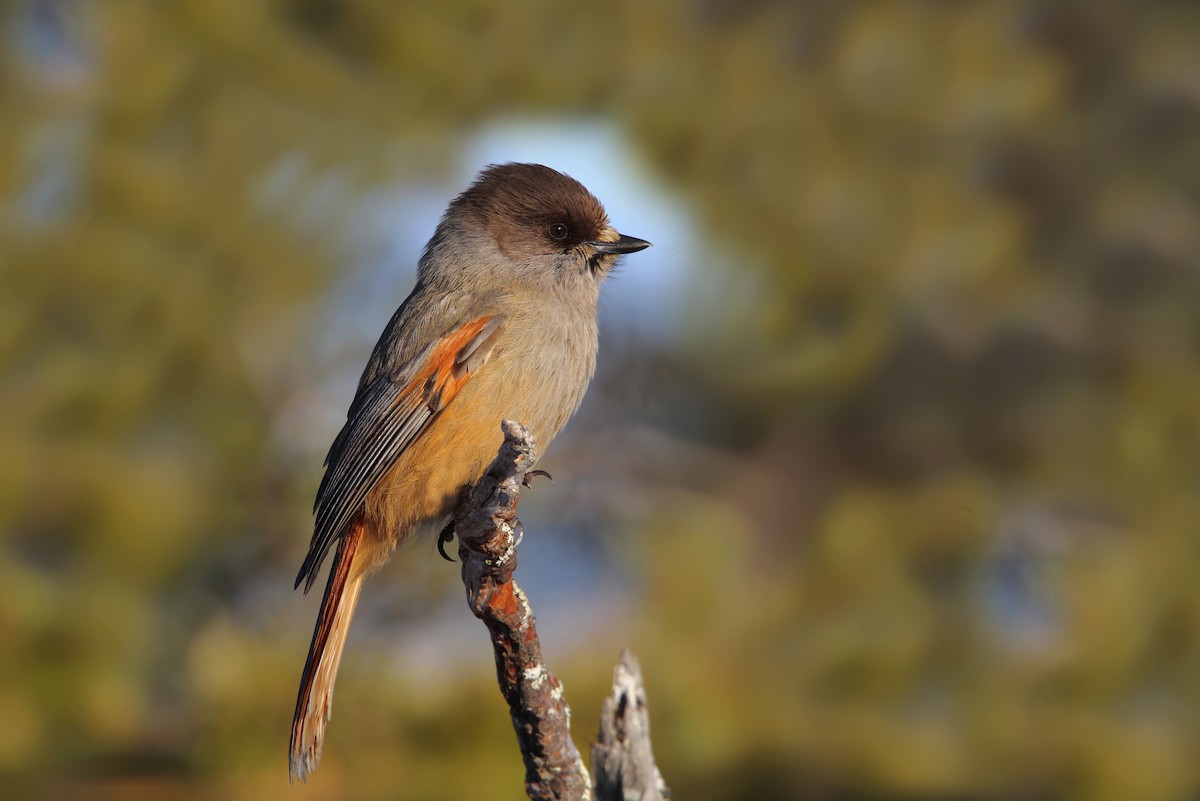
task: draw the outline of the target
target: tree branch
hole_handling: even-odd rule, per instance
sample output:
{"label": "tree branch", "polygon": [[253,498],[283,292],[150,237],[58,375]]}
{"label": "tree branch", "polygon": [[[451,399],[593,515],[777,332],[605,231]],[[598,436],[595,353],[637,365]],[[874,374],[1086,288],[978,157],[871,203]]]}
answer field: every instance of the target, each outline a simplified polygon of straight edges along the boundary
{"label": "tree branch", "polygon": [[455,511],[454,525],[460,541],[459,556],[462,562],[462,574],[472,612],[486,624],[493,642],[499,685],[508,705],[526,768],[526,793],[536,801],[583,801],[593,798],[588,773],[569,733],[569,708],[563,697],[561,683],[544,665],[534,617],[525,595],[511,578],[516,565],[516,544],[521,526],[515,514],[521,483],[536,459],[534,442],[526,428],[512,421],[502,422],[505,440],[494,462]]}
{"label": "tree branch", "polygon": [[[589,774],[569,734],[570,710],[563,696],[561,683],[544,665],[533,613],[523,592],[513,580],[521,525],[515,514],[521,486],[537,458],[532,435],[518,423],[506,420],[501,424],[506,439],[486,473],[457,506],[454,516],[463,579],[472,612],[487,625],[493,644],[499,684],[508,705],[526,768],[526,792],[533,801],[590,801],[594,797]],[[597,773],[595,791],[596,801],[665,801],[671,797],[654,760],[650,743],[648,711],[640,668],[635,657],[626,650],[615,670],[612,695],[604,703],[599,738],[592,746],[593,765]]]}

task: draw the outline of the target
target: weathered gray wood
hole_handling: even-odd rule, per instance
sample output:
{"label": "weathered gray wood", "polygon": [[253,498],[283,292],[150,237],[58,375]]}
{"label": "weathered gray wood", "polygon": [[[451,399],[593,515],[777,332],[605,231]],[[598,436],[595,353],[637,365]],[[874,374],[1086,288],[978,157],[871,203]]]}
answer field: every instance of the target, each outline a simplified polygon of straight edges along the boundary
{"label": "weathered gray wood", "polygon": [[614,671],[612,692],[603,705],[598,740],[592,744],[592,768],[595,775],[595,792],[597,801],[664,801],[671,797],[653,757],[650,737],[648,707],[639,664],[632,653],[625,649]]}

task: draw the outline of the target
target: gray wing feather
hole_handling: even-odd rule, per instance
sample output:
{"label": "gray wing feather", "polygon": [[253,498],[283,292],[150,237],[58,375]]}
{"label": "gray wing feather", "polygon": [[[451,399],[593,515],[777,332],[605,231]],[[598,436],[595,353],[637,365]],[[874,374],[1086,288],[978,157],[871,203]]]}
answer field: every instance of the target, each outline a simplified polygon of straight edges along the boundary
{"label": "gray wing feather", "polygon": [[507,320],[507,315],[499,314],[490,319],[487,323],[458,354],[454,370],[455,376],[460,376],[464,373],[475,371],[485,363],[490,356],[495,344],[495,340],[499,337]]}
{"label": "gray wing feather", "polygon": [[[417,439],[443,407],[440,392],[428,386],[424,391],[405,394],[405,389],[423,366],[434,345],[428,344],[399,370],[391,373],[382,372],[377,347],[349,411],[347,422],[335,439],[325,459],[326,469],[314,505],[316,520],[312,542],[296,579],[295,587],[304,582],[306,593],[315,582],[321,563],[361,507],[367,495],[379,482],[403,452]],[[456,355],[454,375],[477,371],[488,359],[504,327],[505,315],[495,315]],[[406,304],[397,313],[391,325],[402,324]]]}
{"label": "gray wing feather", "polygon": [[363,401],[359,413],[348,421],[336,452],[332,456],[316,500],[317,517],[312,543],[296,580],[297,587],[304,581],[306,593],[315,581],[320,565],[332,546],[348,525],[370,491],[383,477],[399,456],[416,438],[435,414],[419,393],[406,402],[401,393],[403,386],[385,375],[373,381],[361,395]]}

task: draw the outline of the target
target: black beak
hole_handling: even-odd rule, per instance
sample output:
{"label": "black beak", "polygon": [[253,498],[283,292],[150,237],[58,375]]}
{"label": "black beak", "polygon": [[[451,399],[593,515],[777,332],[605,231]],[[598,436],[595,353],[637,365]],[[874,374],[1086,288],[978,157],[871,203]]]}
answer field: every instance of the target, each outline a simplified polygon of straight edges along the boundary
{"label": "black beak", "polygon": [[597,254],[608,255],[615,255],[633,253],[644,249],[650,246],[650,242],[630,236],[620,235],[616,242],[601,242],[597,241],[586,243],[594,248]]}

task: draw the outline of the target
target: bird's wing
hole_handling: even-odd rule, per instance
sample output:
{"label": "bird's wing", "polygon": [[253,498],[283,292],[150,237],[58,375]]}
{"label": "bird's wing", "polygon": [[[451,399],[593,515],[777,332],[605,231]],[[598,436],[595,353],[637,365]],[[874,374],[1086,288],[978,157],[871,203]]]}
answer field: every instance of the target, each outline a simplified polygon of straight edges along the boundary
{"label": "bird's wing", "polygon": [[323,559],[357,513],[370,492],[411,444],[416,441],[487,359],[505,325],[505,315],[481,316],[455,329],[425,347],[418,355],[395,371],[379,374],[361,386],[348,414],[348,420],[334,442],[326,461],[327,468],[315,500],[316,524],[310,548],[296,580],[296,587],[305,582],[305,593],[312,587]]}

